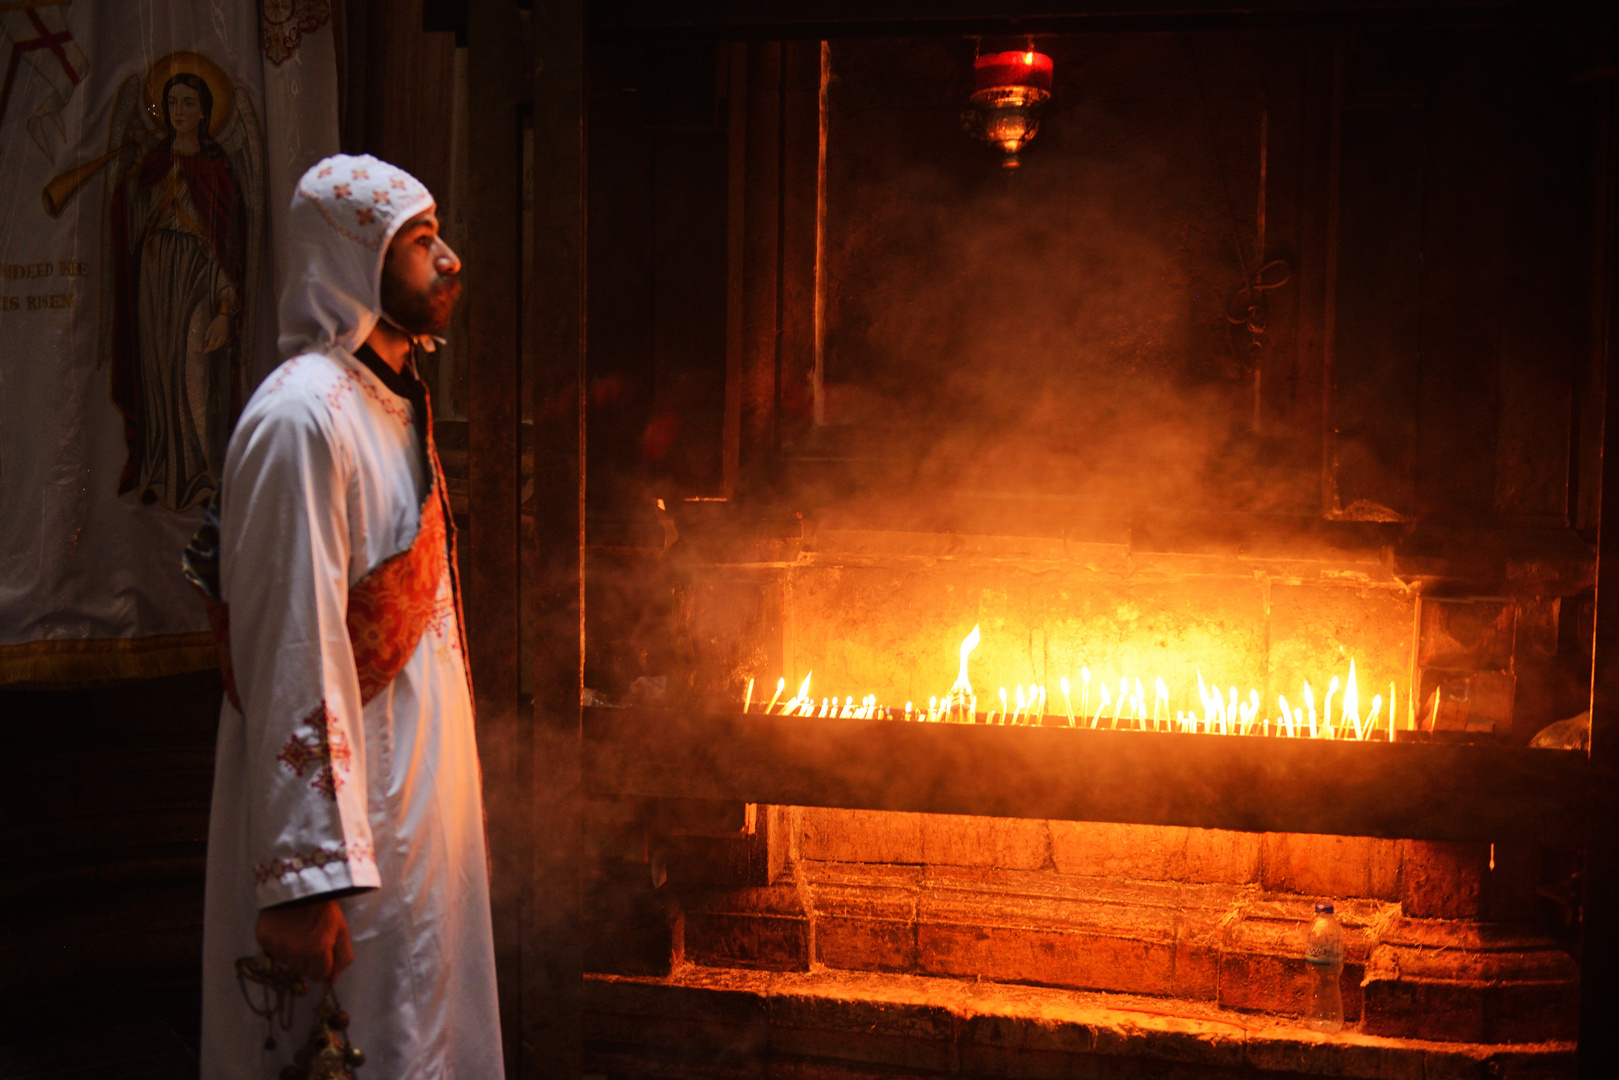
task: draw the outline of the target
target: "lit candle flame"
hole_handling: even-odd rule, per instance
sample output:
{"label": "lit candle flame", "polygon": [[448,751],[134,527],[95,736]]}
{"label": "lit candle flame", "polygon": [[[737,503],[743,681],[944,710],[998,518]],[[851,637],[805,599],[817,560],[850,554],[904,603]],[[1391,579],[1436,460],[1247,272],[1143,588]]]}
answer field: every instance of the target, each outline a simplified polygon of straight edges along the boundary
{"label": "lit candle flame", "polygon": [[965,695],[972,694],[972,689],[968,676],[968,656],[977,646],[981,639],[979,626],[975,625],[971,631],[962,641],[960,647],[960,667],[956,682],[952,688],[952,693],[959,691]]}
{"label": "lit candle flame", "polygon": [[[1250,689],[1245,699],[1235,683],[1223,688],[1209,683],[1199,668],[1195,669],[1201,709],[1173,709],[1169,686],[1162,676],[1154,676],[1151,709],[1142,677],[1122,672],[1116,693],[1100,678],[1098,702],[1089,701],[1091,672],[1087,664],[1080,667],[1082,701],[1078,710],[1072,698],[1074,685],[1066,674],[1057,681],[1064,699],[1057,716],[1067,718],[1072,728],[1083,718],[1091,729],[1098,728],[1105,713],[1111,730],[1278,736],[1363,741],[1373,738],[1386,715],[1390,740],[1398,726],[1396,684],[1390,683],[1386,714],[1383,696],[1377,695],[1365,717],[1359,712],[1357,659],[1350,657],[1346,677],[1327,672],[1326,694],[1318,704],[1311,682],[1302,681],[1303,707],[1294,706],[1278,694],[1279,717],[1264,712],[1258,690]],[[813,673],[807,673],[795,696],[782,703],[788,682],[782,676],[763,712],[790,715],[861,719],[876,718],[978,724],[977,701],[969,680],[969,656],[982,641],[982,629],[976,625],[961,642],[957,682],[945,696],[929,698],[925,713],[909,700],[903,712],[880,705],[878,695],[812,698]],[[1051,707],[1049,687],[1036,682],[1015,685],[1016,708],[1008,700],[1006,687],[999,688],[1000,707],[987,712],[984,723],[1019,726],[1041,726]],[[1443,708],[1441,687],[1434,688],[1428,725],[1436,727]],[[743,714],[750,714],[757,679],[749,678],[744,692]],[[1408,701],[1409,726],[1416,728],[1415,710]],[[1332,708],[1335,698],[1339,706],[1336,717]]]}
{"label": "lit candle flame", "polygon": [[1354,727],[1357,739],[1363,738],[1364,732],[1358,710],[1358,695],[1354,659],[1351,658],[1349,672],[1342,702],[1343,720]]}

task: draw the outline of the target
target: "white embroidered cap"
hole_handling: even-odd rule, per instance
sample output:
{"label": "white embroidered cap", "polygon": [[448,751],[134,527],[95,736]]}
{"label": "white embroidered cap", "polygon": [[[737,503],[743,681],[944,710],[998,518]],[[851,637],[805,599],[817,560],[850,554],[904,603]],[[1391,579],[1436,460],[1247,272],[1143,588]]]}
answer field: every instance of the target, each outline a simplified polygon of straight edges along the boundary
{"label": "white embroidered cap", "polygon": [[368,155],[355,156],[337,155],[322,161],[305,173],[298,184],[298,195],[313,202],[334,229],[374,251],[384,248],[399,224],[432,205],[434,200],[423,184],[404,170]]}
{"label": "white embroidered cap", "polygon": [[380,278],[386,248],[401,225],[434,205],[434,197],[421,182],[402,169],[368,155],[339,155],[330,156],[309,169],[297,184],[289,213],[287,274],[280,299],[281,329],[279,348],[283,359],[306,351],[323,351],[334,346],[351,352],[365,340],[381,315]]}

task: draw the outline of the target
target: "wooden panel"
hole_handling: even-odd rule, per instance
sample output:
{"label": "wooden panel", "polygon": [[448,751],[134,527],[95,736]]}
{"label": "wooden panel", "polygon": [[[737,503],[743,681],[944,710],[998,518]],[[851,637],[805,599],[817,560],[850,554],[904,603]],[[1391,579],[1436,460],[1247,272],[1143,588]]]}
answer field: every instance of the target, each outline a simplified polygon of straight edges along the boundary
{"label": "wooden panel", "polygon": [[353,98],[353,105],[364,113],[350,118],[362,122],[363,151],[373,153],[414,174],[442,201],[452,189],[452,139],[454,97],[450,90],[455,76],[455,40],[451,33],[422,33],[422,0],[373,0],[366,5],[364,26],[365,84]]}
{"label": "wooden panel", "polygon": [[781,99],[780,253],[781,295],[778,406],[778,425],[783,444],[802,443],[808,436],[813,413],[815,375],[818,163],[820,132],[821,45],[816,41],[789,42],[784,48]]}
{"label": "wooden panel", "polygon": [[[1348,49],[1339,121],[1336,273],[1333,312],[1331,409],[1328,442],[1332,474],[1330,511],[1356,519],[1379,519],[1389,511],[1408,514],[1414,505],[1420,348],[1413,331],[1421,325],[1424,99],[1415,78],[1405,78],[1401,65],[1386,55],[1395,51],[1383,37],[1367,40],[1362,35]],[[1414,64],[1409,47],[1397,57]]]}
{"label": "wooden panel", "polygon": [[588,709],[585,738],[585,781],[592,794],[659,795],[849,808],[1403,838],[1568,844],[1570,823],[1583,816],[1588,762],[1579,754],[1467,745],[1308,742],[1291,740],[809,718]]}
{"label": "wooden panel", "polygon": [[521,766],[524,729],[519,720],[519,658],[518,553],[520,356],[518,345],[521,252],[514,217],[520,203],[520,102],[526,76],[517,11],[510,5],[478,4],[469,9],[469,97],[479,103],[468,115],[468,155],[477,166],[469,171],[467,194],[468,245],[465,254],[468,320],[468,529],[462,538],[467,642],[472,667],[492,869],[491,897],[502,1026],[508,1072],[516,1074],[520,1008],[521,912],[528,859],[525,821],[527,776]]}
{"label": "wooden panel", "polygon": [[532,736],[532,792],[525,824],[535,846],[523,937],[522,1077],[577,1077],[581,1072],[582,906],[579,775],[580,710],[583,666],[583,481],[585,317],[585,71],[582,0],[535,5],[530,24],[533,58],[532,282],[526,283],[529,339],[534,354],[535,543],[525,554],[525,571],[532,581],[534,686]]}
{"label": "wooden panel", "polygon": [[783,47],[775,42],[750,44],[747,49],[742,241],[743,274],[741,284],[740,467],[744,475],[759,469],[778,445],[777,419],[780,315],[780,124]]}
{"label": "wooden panel", "polygon": [[[701,130],[690,127],[652,131],[653,179],[652,275],[653,353],[656,388],[654,411],[657,418],[673,418],[678,424],[657,470],[671,481],[659,491],[706,497],[724,495],[723,463],[726,363],[726,253],[727,138],[724,129]],[[711,55],[707,82],[713,83]],[[651,441],[641,441],[644,454]]]}
{"label": "wooden panel", "polygon": [[[1619,393],[1612,392],[1619,377],[1619,341],[1615,340],[1614,315],[1619,285],[1614,263],[1616,238],[1615,208],[1619,206],[1619,174],[1611,166],[1619,140],[1619,113],[1614,110],[1615,91],[1611,82],[1603,84],[1601,116],[1608,126],[1601,132],[1600,155],[1607,165],[1600,177],[1594,228],[1602,249],[1593,267],[1597,332],[1604,354],[1602,441],[1591,708],[1590,756],[1593,766],[1609,772],[1619,767],[1619,469],[1612,466],[1619,461]],[[1619,1027],[1612,1023],[1611,1003],[1619,989],[1619,853],[1614,842],[1614,824],[1619,821],[1619,787],[1609,784],[1598,786],[1585,825],[1586,850],[1581,959],[1582,968],[1578,1075],[1584,1080],[1612,1075],[1612,1063],[1619,1058]],[[1616,510],[1611,522],[1607,511]]]}

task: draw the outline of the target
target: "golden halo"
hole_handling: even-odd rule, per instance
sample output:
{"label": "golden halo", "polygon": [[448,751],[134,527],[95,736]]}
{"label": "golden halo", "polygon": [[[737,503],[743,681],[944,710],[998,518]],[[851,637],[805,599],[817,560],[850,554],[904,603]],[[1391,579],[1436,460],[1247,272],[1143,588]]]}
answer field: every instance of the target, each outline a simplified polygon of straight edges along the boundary
{"label": "golden halo", "polygon": [[234,102],[234,91],[228,75],[214,61],[199,53],[191,51],[177,51],[158,60],[149,71],[145,85],[148,114],[162,127],[164,123],[160,99],[167,81],[176,74],[187,73],[198,75],[207,84],[213,99],[208,134],[217,138],[232,117]]}

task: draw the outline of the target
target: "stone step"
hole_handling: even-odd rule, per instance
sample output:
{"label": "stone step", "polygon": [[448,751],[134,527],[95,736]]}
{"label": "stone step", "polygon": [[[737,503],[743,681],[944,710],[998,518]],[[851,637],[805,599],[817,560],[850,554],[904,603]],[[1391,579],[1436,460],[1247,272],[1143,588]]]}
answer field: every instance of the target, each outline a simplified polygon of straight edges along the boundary
{"label": "stone step", "polygon": [[698,1077],[821,1080],[873,1080],[878,1077],[948,1076],[1080,1080],[1139,1076],[1271,1080],[1308,1075],[1377,1080],[1542,1080],[1575,1075],[1572,1042],[1488,1046],[1380,1037],[1348,1031],[1325,1035],[1273,1018],[1226,1010],[1212,1004],[900,974],[723,970],[683,964],[666,977],[586,976],[584,995],[586,1071],[632,1080]]}

